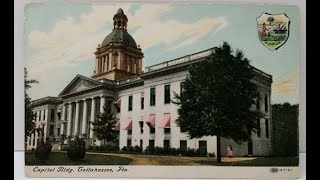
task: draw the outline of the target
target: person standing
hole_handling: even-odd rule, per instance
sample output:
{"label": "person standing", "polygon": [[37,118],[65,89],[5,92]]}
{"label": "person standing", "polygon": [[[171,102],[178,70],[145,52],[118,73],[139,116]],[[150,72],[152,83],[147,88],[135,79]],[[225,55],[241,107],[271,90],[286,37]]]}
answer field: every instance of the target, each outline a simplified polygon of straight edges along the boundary
{"label": "person standing", "polygon": [[227,157],[231,158],[232,156],[233,158],[233,150],[231,145],[229,145],[227,149]]}

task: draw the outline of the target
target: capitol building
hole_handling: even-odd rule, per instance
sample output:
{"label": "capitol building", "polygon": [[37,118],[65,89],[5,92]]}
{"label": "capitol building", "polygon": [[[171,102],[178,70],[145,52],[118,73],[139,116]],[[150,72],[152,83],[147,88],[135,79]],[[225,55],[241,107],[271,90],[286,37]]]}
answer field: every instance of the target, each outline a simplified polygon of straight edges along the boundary
{"label": "capitol building", "polygon": [[[35,115],[36,127],[44,127],[44,139],[49,139],[56,151],[61,149],[60,141],[61,136],[72,137],[78,136],[84,138],[88,145],[97,146],[103,145],[104,141],[96,138],[91,122],[97,121],[97,114],[104,112],[104,106],[108,103],[116,103],[119,107],[116,114],[118,120],[117,125],[119,132],[119,148],[138,145],[144,149],[148,146],[183,148],[206,149],[208,153],[217,153],[216,136],[207,136],[196,139],[189,139],[186,133],[181,132],[175,121],[178,116],[178,106],[170,101],[174,97],[174,92],[179,94],[188,73],[187,69],[189,65],[203,60],[208,56],[215,52],[215,47],[143,68],[142,60],[144,56],[141,48],[127,31],[128,18],[120,8],[113,18],[113,30],[104,39],[94,52],[95,57],[94,61],[95,65],[94,74],[89,78],[78,74],[61,92],[57,97],[46,97],[32,101],[31,107]],[[265,115],[258,124],[258,131],[252,134],[252,141],[244,143],[240,145],[229,139],[221,138],[222,155],[226,156],[226,151],[228,144],[233,146],[235,156],[251,155],[256,156],[268,156],[272,154],[272,131],[271,92],[272,76],[255,68],[255,76],[253,80],[258,86],[260,97],[255,107]],[[36,148],[40,134],[35,131],[28,135],[26,145],[28,151]],[[65,139],[64,144],[70,142]]]}

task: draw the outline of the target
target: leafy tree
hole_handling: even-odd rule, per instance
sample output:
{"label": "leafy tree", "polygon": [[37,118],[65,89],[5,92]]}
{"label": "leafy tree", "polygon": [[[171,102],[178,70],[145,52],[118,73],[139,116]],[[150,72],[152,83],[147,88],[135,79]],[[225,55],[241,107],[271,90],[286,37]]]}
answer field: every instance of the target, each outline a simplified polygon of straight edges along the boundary
{"label": "leafy tree", "polygon": [[39,141],[39,145],[38,143],[35,153],[35,157],[42,163],[40,164],[46,164],[47,159],[48,160],[51,150],[51,149],[49,150],[48,146],[45,144],[43,139],[42,137]]}
{"label": "leafy tree", "polygon": [[175,120],[182,132],[186,132],[190,138],[200,138],[204,136],[208,136],[213,135],[217,136],[217,162],[221,163],[221,150],[220,139],[221,137],[233,139],[236,143],[240,143],[251,140],[251,131],[256,132],[257,120],[263,115],[258,111],[250,109],[258,96],[257,85],[252,82],[254,75],[253,69],[249,64],[248,58],[244,58],[244,54],[238,49],[234,56],[232,50],[228,43],[224,42],[222,46],[216,48],[214,53],[206,58],[206,60],[190,65],[185,83],[184,88],[179,96],[176,92],[173,103],[180,105],[178,111],[179,117]]}
{"label": "leafy tree", "polygon": [[282,104],[276,104],[272,105],[273,137],[274,151],[275,155],[284,156],[297,156],[298,154],[298,147],[299,149],[298,140],[298,108],[299,108],[298,104],[292,105],[289,103],[284,103]]}
{"label": "leafy tree", "polygon": [[114,129],[116,125],[117,120],[115,116],[114,108],[113,108],[111,103],[108,103],[104,108],[104,113],[99,113],[101,114],[97,115],[98,120],[92,123],[94,127],[93,130],[95,132],[95,136],[100,140],[104,140],[104,145],[105,143],[105,141],[116,142],[119,134],[119,131]]}
{"label": "leafy tree", "polygon": [[275,20],[274,17],[271,16],[267,18],[267,20],[270,24],[271,27],[271,23]]}
{"label": "leafy tree", "polygon": [[75,136],[75,138],[73,142],[70,142],[67,152],[68,157],[73,161],[77,161],[83,159],[85,157],[86,151],[86,145],[85,141],[81,138],[81,139],[77,136]]}
{"label": "leafy tree", "polygon": [[32,84],[34,84],[38,83],[38,81],[33,79],[28,79],[28,72],[26,68],[24,68],[24,76],[25,94],[25,132],[26,134],[31,131],[34,127],[35,125],[33,121],[35,117],[35,116],[30,107],[31,102],[31,98],[28,96],[27,91],[29,89],[30,89]]}

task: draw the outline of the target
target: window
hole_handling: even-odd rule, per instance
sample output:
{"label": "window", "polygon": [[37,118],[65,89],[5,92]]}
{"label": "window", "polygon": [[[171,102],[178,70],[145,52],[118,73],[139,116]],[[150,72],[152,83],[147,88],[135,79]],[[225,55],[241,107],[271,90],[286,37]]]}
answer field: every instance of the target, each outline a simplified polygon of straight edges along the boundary
{"label": "window", "polygon": [[144,109],[144,97],[141,97],[140,101],[141,99],[141,109]]}
{"label": "window", "polygon": [[207,141],[199,141],[199,150],[207,152]]}
{"label": "window", "polygon": [[156,100],[155,97],[156,99],[155,95],[156,97],[155,90],[156,92],[155,88],[151,88],[150,91],[150,106],[155,106],[156,102]]}
{"label": "window", "polygon": [[171,132],[171,128],[164,128],[164,133],[166,134],[170,134]]}
{"label": "window", "polygon": [[57,130],[57,135],[60,136],[60,127],[58,127]]}
{"label": "window", "polygon": [[170,148],[170,141],[168,140],[164,140],[164,148]]}
{"label": "window", "polygon": [[45,121],[46,117],[46,110],[43,110],[43,121]]}
{"label": "window", "polygon": [[149,140],[149,147],[150,147],[154,148],[155,146],[155,141],[153,140]]}
{"label": "window", "polygon": [[260,137],[261,135],[261,130],[260,123],[260,119],[257,119],[257,136]]}
{"label": "window", "polygon": [[143,121],[139,121],[140,129],[140,133],[143,134],[143,130],[144,122]]}
{"label": "window", "polygon": [[128,129],[128,135],[132,135],[132,129]]}
{"label": "window", "polygon": [[129,96],[128,107],[128,111],[132,111],[132,106],[133,96]]}
{"label": "window", "polygon": [[169,104],[170,102],[170,85],[165,85],[164,88],[164,102],[165,104]]}
{"label": "window", "polygon": [[128,139],[127,142],[127,146],[129,146],[127,147],[132,146],[131,141],[131,139]]}
{"label": "window", "polygon": [[266,138],[269,138],[269,124],[268,119],[265,119],[265,126],[266,134]]}
{"label": "window", "polygon": [[265,108],[265,112],[268,112],[268,97],[266,93],[264,98]]}
{"label": "window", "polygon": [[260,94],[258,94],[257,103],[256,101],[256,106],[257,110],[260,110]]}
{"label": "window", "polygon": [[180,140],[180,150],[187,150],[187,140]]}
{"label": "window", "polygon": [[52,136],[54,133],[54,125],[50,125],[49,128],[49,136]]}
{"label": "window", "polygon": [[150,128],[150,134],[155,134],[155,128],[150,126],[149,130]]}
{"label": "window", "polygon": [[140,147],[142,150],[143,146],[143,141],[144,140],[140,139]]}
{"label": "window", "polygon": [[117,112],[120,113],[121,109],[121,98],[120,97],[116,97],[114,101],[114,107],[116,107]]}
{"label": "window", "polygon": [[59,112],[57,113],[58,119],[59,120],[61,120],[61,112]]}
{"label": "window", "polygon": [[180,94],[181,94],[185,87],[185,82],[180,82]]}
{"label": "window", "polygon": [[51,109],[50,116],[50,121],[54,121],[55,111],[54,109]]}

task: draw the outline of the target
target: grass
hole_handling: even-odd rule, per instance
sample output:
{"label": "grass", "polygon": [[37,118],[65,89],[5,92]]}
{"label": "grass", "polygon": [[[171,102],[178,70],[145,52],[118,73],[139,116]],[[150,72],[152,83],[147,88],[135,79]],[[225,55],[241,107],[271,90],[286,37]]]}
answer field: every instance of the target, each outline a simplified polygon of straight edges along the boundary
{"label": "grass", "polygon": [[219,164],[215,161],[202,160],[196,161],[198,163],[204,165],[223,166],[298,166],[299,162],[299,161],[298,157],[259,157],[259,158],[252,160],[243,161],[231,162],[223,162],[220,164]]}
{"label": "grass", "polygon": [[127,165],[131,163],[132,159],[124,157],[121,157],[109,155],[108,155],[86,154],[84,159],[79,161],[71,161],[68,157],[66,153],[58,152],[52,152],[49,157],[49,158],[46,162],[46,164],[43,164],[35,158],[35,153],[33,152],[26,152],[25,155],[25,165]]}
{"label": "grass", "polygon": [[216,158],[212,157],[194,157],[172,156],[143,155],[121,154],[87,154],[83,160],[77,161],[71,161],[65,152],[52,152],[49,158],[46,162],[46,164],[43,164],[35,158],[34,152],[26,152],[25,161],[25,165],[152,165],[175,166],[191,166],[189,165],[198,166],[298,166],[299,162],[298,157],[249,157],[242,157],[228,158],[224,157],[221,164],[216,162]]}

